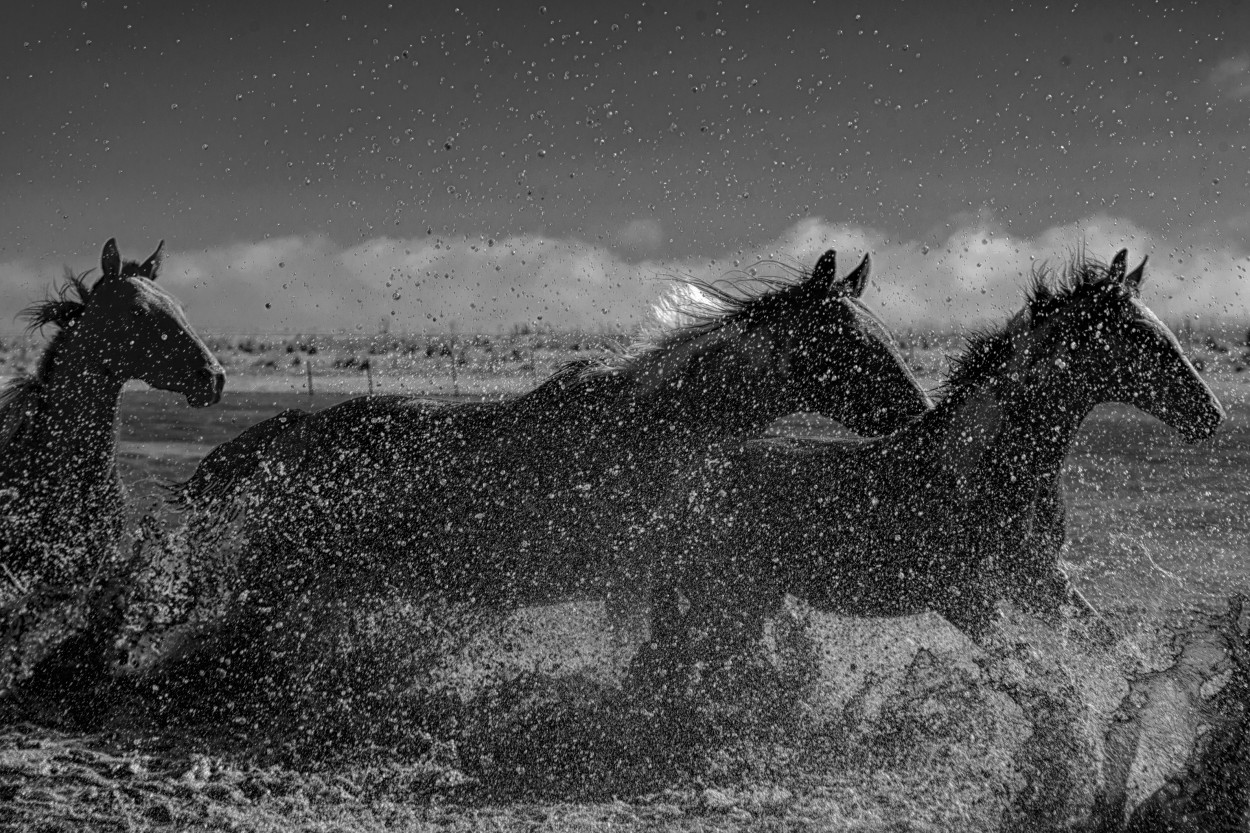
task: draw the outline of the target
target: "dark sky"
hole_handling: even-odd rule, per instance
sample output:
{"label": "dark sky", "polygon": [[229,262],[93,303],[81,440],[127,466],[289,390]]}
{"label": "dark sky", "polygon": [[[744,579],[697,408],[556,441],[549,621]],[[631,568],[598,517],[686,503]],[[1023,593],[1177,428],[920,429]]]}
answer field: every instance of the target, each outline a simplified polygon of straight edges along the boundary
{"label": "dark sky", "polygon": [[[1054,229],[1069,229],[1068,246],[1089,239],[1146,251],[1177,246],[1214,268],[1245,262],[1250,229],[1250,3],[1002,3],[645,3],[196,2],[86,0],[9,5],[0,47],[0,225],[0,310],[68,262],[84,268],[110,235],[136,258],[165,237],[189,288],[214,264],[236,269],[234,296],[252,306],[269,296],[280,310],[255,325],[330,327],[334,315],[377,315],[387,279],[421,285],[446,320],[483,286],[463,259],[436,292],[416,274],[432,263],[432,241],[467,257],[491,244],[563,248],[586,269],[724,268],[756,251],[801,257],[828,242],[949,250],[962,229],[1037,244]],[[322,266],[314,281],[356,280],[342,297],[311,307],[264,259],[290,249]],[[220,292],[198,302],[215,325],[240,320]],[[377,268],[343,266],[344,251],[375,251],[382,242]],[[480,314],[505,320],[516,311],[481,297]],[[535,293],[542,289],[528,260],[513,276]],[[567,303],[552,314],[582,324],[584,309]],[[544,280],[575,282],[566,263]],[[826,229],[807,244],[785,247],[812,228]],[[624,288],[614,302],[636,301],[645,293]],[[1245,276],[1220,276],[1223,290]]]}

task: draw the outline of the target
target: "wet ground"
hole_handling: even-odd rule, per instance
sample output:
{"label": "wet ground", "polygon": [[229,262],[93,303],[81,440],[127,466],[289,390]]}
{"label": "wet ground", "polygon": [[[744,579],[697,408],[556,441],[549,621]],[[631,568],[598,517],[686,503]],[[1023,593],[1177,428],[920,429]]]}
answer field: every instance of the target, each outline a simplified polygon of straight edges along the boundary
{"label": "wet ground", "polygon": [[[1080,622],[1052,628],[1008,612],[991,643],[976,647],[935,616],[869,621],[812,615],[805,630],[775,635],[781,648],[797,632],[799,677],[743,676],[729,705],[684,711],[624,687],[627,666],[645,633],[642,627],[609,630],[599,604],[573,603],[535,608],[469,634],[432,670],[404,677],[415,639],[398,607],[360,608],[310,642],[310,656],[332,657],[308,675],[298,692],[309,712],[265,724],[247,707],[172,720],[134,692],[120,696],[105,727],[87,734],[13,722],[0,731],[0,830],[376,830],[621,829],[1040,830],[1079,829],[1119,800],[1119,824],[1207,753],[1212,735],[1233,736],[1245,709],[1229,685],[1238,672],[1235,643],[1217,621],[1229,595],[1250,588],[1250,408],[1243,376],[1214,380],[1231,418],[1214,441],[1188,447],[1151,419],[1122,408],[1102,407],[1089,418],[1066,468],[1071,573],[1106,616],[1114,632],[1094,635]],[[262,417],[310,403],[305,393],[246,390],[228,394],[221,408],[193,412],[163,393],[128,392],[123,409],[121,459],[140,512],[156,505],[161,482],[187,475],[204,451]],[[353,715],[396,715],[391,726],[355,724],[335,742],[332,721]],[[829,426],[792,418],[779,430],[824,432]],[[356,700],[375,672],[384,681],[367,705]],[[344,396],[324,392],[312,402],[321,408]],[[337,695],[343,702],[318,714]]]}

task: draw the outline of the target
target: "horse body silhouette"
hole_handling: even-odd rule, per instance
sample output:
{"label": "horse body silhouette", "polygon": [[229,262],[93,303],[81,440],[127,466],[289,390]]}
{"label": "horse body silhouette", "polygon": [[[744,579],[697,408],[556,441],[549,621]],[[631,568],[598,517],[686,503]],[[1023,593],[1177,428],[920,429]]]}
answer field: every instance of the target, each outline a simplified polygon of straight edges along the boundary
{"label": "horse body silhouette", "polygon": [[797,411],[820,412],[859,432],[884,433],[927,411],[930,402],[911,376],[886,329],[857,300],[868,280],[868,259],[843,280],[836,280],[831,250],[802,281],[768,283],[766,292],[745,294],[712,284],[698,284],[698,303],[684,308],[690,318],[649,345],[613,362],[584,362],[566,367],[531,392],[503,402],[442,405],[404,396],[362,397],[308,416],[289,412],[257,426],[210,454],[180,493],[183,501],[206,510],[210,524],[225,511],[241,511],[254,572],[264,573],[273,553],[284,553],[299,566],[271,564],[275,595],[291,595],[290,573],[320,574],[342,584],[359,569],[422,592],[487,606],[517,603],[606,587],[624,587],[641,572],[631,532],[666,479],[719,440],[760,434],[773,419]]}
{"label": "horse body silhouette", "polygon": [[94,719],[100,705],[90,692],[106,671],[109,651],[119,633],[129,589],[119,548],[126,497],[116,466],[116,417],[125,382],[138,378],[153,387],[182,393],[193,407],[211,406],[220,400],[225,378],[222,368],[190,326],[177,302],[154,284],[161,266],[163,242],[144,263],[123,262],[112,238],[103,249],[100,278],[88,288],[87,273],[73,274],[53,297],[24,311],[33,330],[51,324],[58,329],[41,355],[34,374],[14,380],[0,394],[0,638],[0,694],[57,709],[81,724]]}
{"label": "horse body silhouette", "polygon": [[113,239],[103,249],[100,278],[89,288],[84,275],[67,274],[67,282],[54,297],[23,312],[33,330],[51,324],[58,328],[39,360],[34,374],[11,381],[0,395],[0,561],[9,580],[24,584],[22,574],[31,573],[39,580],[70,583],[84,579],[83,570],[95,570],[119,536],[125,494],[115,464],[117,412],[123,387],[129,379],[140,379],[153,387],[183,393],[191,406],[207,406],[219,401],[225,378],[222,368],[190,326],[177,302],[155,284],[162,258],[163,242],[145,262],[122,261]]}
{"label": "horse body silhouette", "polygon": [[[1100,402],[1130,403],[1161,419],[1191,441],[1210,435],[1224,416],[1221,406],[1182,352],[1174,336],[1137,297],[1143,267],[1126,274],[1124,250],[1107,266],[1083,259],[1075,261],[1056,287],[1039,271],[1025,308],[999,332],[974,337],[945,387],[945,395],[934,410],[888,437],[869,440],[753,441],[724,449],[681,478],[672,497],[671,513],[656,534],[667,539],[656,584],[664,589],[653,613],[652,637],[663,651],[707,653],[725,658],[748,649],[762,634],[764,620],[778,610],[784,594],[792,593],[820,609],[853,615],[894,616],[933,610],[975,637],[989,625],[1001,594],[1055,612],[1072,591],[1056,560],[1056,485],[1063,459],[1084,417]],[[686,596],[690,611],[682,614],[679,596]]]}

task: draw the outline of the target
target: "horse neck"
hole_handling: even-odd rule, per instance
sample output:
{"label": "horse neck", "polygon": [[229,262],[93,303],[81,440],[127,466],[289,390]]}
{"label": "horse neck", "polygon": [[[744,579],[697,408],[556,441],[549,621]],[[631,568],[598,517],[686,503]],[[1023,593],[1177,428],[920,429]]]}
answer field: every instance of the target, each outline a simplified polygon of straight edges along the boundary
{"label": "horse neck", "polygon": [[1029,478],[1038,483],[1052,481],[1057,478],[1078,430],[1093,406],[1073,393],[1074,388],[1068,385],[1052,384],[1006,405],[1007,418],[1000,442],[1000,456],[1016,478]]}
{"label": "horse neck", "polygon": [[959,398],[945,409],[944,432],[952,449],[967,448],[965,438],[971,436],[977,452],[963,455],[963,459],[992,487],[1010,487],[1019,491],[1023,499],[1029,500],[1036,489],[1057,479],[1069,449],[1082,422],[1094,405],[1083,394],[1084,386],[1062,374],[1053,374],[1039,384],[1031,385],[1025,381],[983,385]]}
{"label": "horse neck", "polygon": [[116,444],[116,421],[124,380],[109,373],[97,362],[89,361],[72,341],[53,358],[37,391],[38,402],[30,421],[33,453],[40,458],[38,469],[69,477],[81,483],[92,483],[108,477],[114,471]]}
{"label": "horse neck", "polygon": [[769,357],[745,354],[740,350],[710,350],[683,357],[659,356],[645,360],[634,371],[629,397],[636,427],[654,431],[656,420],[662,420],[691,446],[703,446],[761,433],[775,419],[793,410]]}

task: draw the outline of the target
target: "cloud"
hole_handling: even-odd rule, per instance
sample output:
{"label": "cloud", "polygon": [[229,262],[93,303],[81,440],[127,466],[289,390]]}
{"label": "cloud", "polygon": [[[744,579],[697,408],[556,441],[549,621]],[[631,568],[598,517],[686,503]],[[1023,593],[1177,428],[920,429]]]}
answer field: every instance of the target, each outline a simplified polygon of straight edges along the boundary
{"label": "cloud", "polygon": [[1088,255],[1107,262],[1120,248],[1128,248],[1132,264],[1149,255],[1143,298],[1157,313],[1170,319],[1190,315],[1211,319],[1243,321],[1250,317],[1250,296],[1247,292],[1248,250],[1227,244],[1218,232],[1190,231],[1184,244],[1111,216],[1097,215],[1075,223],[1053,227],[1033,237],[1013,237],[991,212],[956,217],[954,232],[931,241],[899,240],[872,228],[828,223],[818,218],[808,218],[788,229],[765,255],[789,256],[808,266],[827,248],[838,249],[840,270],[845,273],[866,251],[872,255],[872,285],[864,298],[893,328],[918,327],[942,329],[974,327],[1001,321],[1019,309],[1034,268],[1062,268],[1081,246]]}
{"label": "cloud", "polygon": [[639,258],[654,254],[663,244],[663,229],[659,222],[653,219],[636,219],[625,225],[615,236],[614,250],[627,257]]}
{"label": "cloud", "polygon": [[[991,212],[953,217],[954,231],[922,240],[900,240],[876,229],[809,218],[796,223],[767,246],[682,260],[634,260],[617,248],[543,236],[376,238],[346,249],[321,236],[291,236],[168,255],[161,282],[182,301],[192,321],[203,331],[235,333],[292,332],[376,332],[384,327],[395,332],[501,332],[519,324],[572,328],[631,330],[643,323],[668,286],[665,277],[686,275],[709,279],[782,272],[778,263],[809,266],[829,247],[839,251],[839,271],[845,273],[867,252],[873,256],[873,284],[864,298],[892,327],[959,328],[1000,321],[1019,308],[1030,271],[1043,262],[1060,267],[1081,244],[1091,255],[1107,261],[1119,248],[1128,248],[1133,261],[1150,254],[1144,298],[1167,321],[1183,315],[1244,321],[1250,314],[1246,292],[1247,254],[1216,231],[1188,231],[1184,243],[1112,216],[1098,215],[1026,238],[1012,236]],[[12,261],[0,264],[0,309],[15,311],[41,296],[61,271],[46,264]],[[647,241],[649,232],[632,224],[625,230]],[[0,331],[17,328],[0,320]]]}
{"label": "cloud", "polygon": [[1209,77],[1209,82],[1217,88],[1225,97],[1237,100],[1245,100],[1250,99],[1250,55],[1242,55],[1225,59],[1216,65]]}
{"label": "cloud", "polygon": [[1107,262],[1121,247],[1129,250],[1131,264],[1150,256],[1142,298],[1165,319],[1194,314],[1204,319],[1245,319],[1250,312],[1243,286],[1248,261],[1244,253],[1197,234],[1183,245],[1114,217],[1098,215],[1077,223],[1052,228],[1032,238],[1014,238],[993,222],[982,222],[960,228],[939,245],[916,248],[914,243],[884,245],[879,283],[885,315],[923,326],[951,322],[967,325],[997,321],[1019,308],[1023,291],[1033,270],[1039,267],[1061,268],[1081,246],[1088,255]]}

